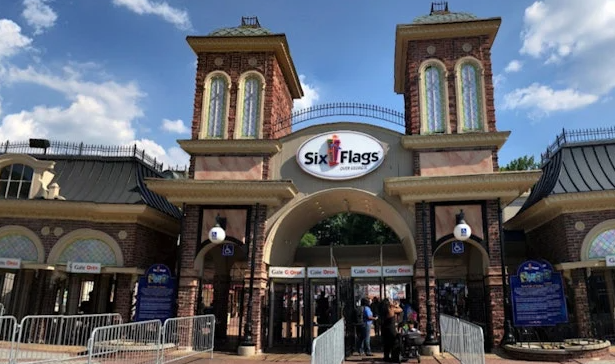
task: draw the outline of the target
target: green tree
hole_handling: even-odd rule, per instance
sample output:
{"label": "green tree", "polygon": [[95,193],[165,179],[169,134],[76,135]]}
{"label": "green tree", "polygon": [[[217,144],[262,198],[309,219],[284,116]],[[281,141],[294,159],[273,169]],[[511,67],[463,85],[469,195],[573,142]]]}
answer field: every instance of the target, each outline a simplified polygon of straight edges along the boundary
{"label": "green tree", "polygon": [[540,168],[540,163],[536,162],[534,156],[525,155],[525,156],[520,157],[513,160],[503,167],[500,167],[500,171],[517,171],[534,170]]}
{"label": "green tree", "polygon": [[317,243],[317,239],[315,235],[309,232],[305,234],[304,234],[301,239],[300,244],[301,247],[311,247],[316,245]]}
{"label": "green tree", "polygon": [[[301,246],[315,246],[313,245],[327,246],[332,244],[339,245],[389,244],[394,243],[400,243],[399,239],[395,233],[383,222],[370,216],[351,213],[341,213],[321,221],[304,234],[301,240]],[[310,234],[316,238],[316,243],[312,245]]]}

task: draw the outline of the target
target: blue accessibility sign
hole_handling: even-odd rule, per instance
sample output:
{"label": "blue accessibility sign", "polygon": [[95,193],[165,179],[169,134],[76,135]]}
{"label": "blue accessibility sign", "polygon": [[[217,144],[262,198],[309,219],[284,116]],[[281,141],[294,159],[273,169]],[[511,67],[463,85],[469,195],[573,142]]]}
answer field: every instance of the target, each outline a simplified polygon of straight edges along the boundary
{"label": "blue accessibility sign", "polygon": [[453,242],[452,243],[452,253],[455,254],[463,254],[464,252],[464,246],[463,242],[459,241],[455,241]]}
{"label": "blue accessibility sign", "polygon": [[225,243],[222,247],[222,256],[229,257],[234,255],[234,244]]}

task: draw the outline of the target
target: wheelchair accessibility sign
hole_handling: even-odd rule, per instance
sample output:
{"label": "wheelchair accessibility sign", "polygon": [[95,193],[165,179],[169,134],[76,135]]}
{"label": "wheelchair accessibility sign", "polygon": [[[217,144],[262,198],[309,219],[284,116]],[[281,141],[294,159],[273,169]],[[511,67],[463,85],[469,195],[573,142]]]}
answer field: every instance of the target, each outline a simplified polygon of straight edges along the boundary
{"label": "wheelchair accessibility sign", "polygon": [[452,243],[452,253],[455,254],[463,254],[464,252],[464,246],[463,242],[459,241],[455,241],[453,242]]}
{"label": "wheelchair accessibility sign", "polygon": [[234,245],[232,244],[227,244],[229,243],[222,245],[222,256],[224,256],[229,257],[234,255]]}

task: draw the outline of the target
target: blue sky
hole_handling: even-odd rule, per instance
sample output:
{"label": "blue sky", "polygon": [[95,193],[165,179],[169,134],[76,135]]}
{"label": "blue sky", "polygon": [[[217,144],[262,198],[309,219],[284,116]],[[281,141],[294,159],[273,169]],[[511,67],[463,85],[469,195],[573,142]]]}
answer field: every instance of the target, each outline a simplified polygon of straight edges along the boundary
{"label": "blue sky", "polygon": [[[297,70],[302,78],[305,97],[294,104],[296,108],[331,102],[364,102],[403,111],[403,97],[393,92],[393,61],[396,24],[405,24],[429,12],[431,1],[415,0],[376,2],[364,0],[312,1],[272,1],[48,0],[1,0],[0,5],[0,140],[24,140],[35,137],[103,144],[138,144],[169,164],[186,164],[187,156],[177,147],[176,140],[188,138],[194,99],[195,56],[185,42],[186,35],[204,35],[218,28],[239,25],[242,16],[258,16],[261,25],[277,33],[286,33]],[[500,154],[501,165],[524,154],[539,155],[561,130],[611,126],[612,90],[615,86],[615,69],[610,62],[615,56],[615,0],[551,0],[535,1],[451,0],[449,10],[469,12],[481,17],[502,16],[502,25],[492,50],[493,72],[496,85],[496,113],[498,129],[513,132]]]}

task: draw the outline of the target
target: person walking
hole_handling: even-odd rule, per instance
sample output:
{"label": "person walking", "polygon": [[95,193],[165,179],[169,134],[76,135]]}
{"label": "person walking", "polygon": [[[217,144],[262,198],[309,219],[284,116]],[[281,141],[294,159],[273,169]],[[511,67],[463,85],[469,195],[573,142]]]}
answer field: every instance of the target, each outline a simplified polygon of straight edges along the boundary
{"label": "person walking", "polygon": [[398,305],[392,303],[387,297],[383,301],[383,311],[380,316],[383,316],[382,328],[381,326],[383,343],[384,359],[385,362],[395,362],[399,360],[399,349],[397,340],[396,319],[396,315],[402,312],[402,308]]}
{"label": "person walking", "polygon": [[361,298],[362,318],[365,325],[362,327],[363,331],[361,334],[361,342],[358,350],[360,355],[373,356],[371,349],[371,332],[374,320],[379,319],[373,313],[370,307],[370,300],[366,298]]}

